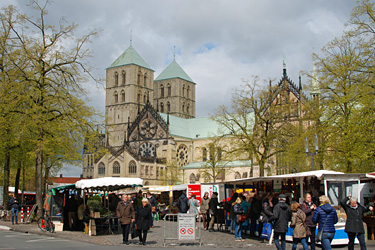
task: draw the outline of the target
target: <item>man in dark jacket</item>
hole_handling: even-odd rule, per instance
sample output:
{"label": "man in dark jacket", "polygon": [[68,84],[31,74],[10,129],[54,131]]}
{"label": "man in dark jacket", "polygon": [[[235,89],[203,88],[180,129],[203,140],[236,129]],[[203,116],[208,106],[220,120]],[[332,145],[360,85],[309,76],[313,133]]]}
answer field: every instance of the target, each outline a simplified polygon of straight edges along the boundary
{"label": "man in dark jacket", "polygon": [[345,197],[340,203],[340,204],[346,212],[347,218],[345,227],[345,231],[348,235],[349,240],[348,247],[349,250],[354,250],[354,242],[356,235],[360,244],[361,250],[366,250],[365,235],[363,224],[363,220],[362,218],[364,213],[368,211],[373,210],[373,206],[365,207],[358,203],[356,197]]}
{"label": "man in dark jacket", "polygon": [[306,193],[304,197],[304,200],[301,205],[301,210],[305,213],[306,217],[306,221],[305,219],[306,226],[310,228],[311,235],[306,237],[307,242],[308,242],[308,238],[310,238],[310,246],[311,250],[315,250],[316,244],[315,233],[316,235],[316,222],[315,224],[312,220],[313,214],[316,208],[316,205],[313,203],[311,194],[307,193]]}
{"label": "man in dark jacket", "polygon": [[9,205],[11,209],[12,215],[12,223],[14,226],[14,217],[15,219],[15,223],[18,224],[18,213],[20,208],[18,200],[16,196],[15,196],[11,198],[9,202]]}
{"label": "man in dark jacket", "polygon": [[[274,241],[276,246],[278,250],[285,250],[286,248],[286,234],[288,231],[288,223],[291,219],[291,211],[290,207],[286,204],[286,197],[284,194],[280,194],[282,195],[279,195],[279,202],[274,206],[272,218],[271,216],[270,221],[274,221]],[[281,244],[280,246],[279,237],[281,238]]]}
{"label": "man in dark jacket", "polygon": [[218,201],[218,196],[217,198],[218,193],[217,192],[213,192],[213,193],[210,200],[209,205],[209,212],[211,215],[211,219],[209,225],[209,232],[215,231],[214,230],[213,226],[214,228],[215,218],[217,217],[218,213],[217,207],[219,202]]}
{"label": "man in dark jacket", "polygon": [[186,198],[186,194],[184,190],[178,200],[177,205],[178,209],[179,207],[180,213],[187,213],[187,212],[189,208],[189,201],[187,197]]}
{"label": "man in dark jacket", "polygon": [[131,202],[130,196],[126,195],[123,195],[123,201],[119,202],[116,210],[117,216],[119,216],[122,229],[123,237],[123,244],[129,245],[128,237],[129,235],[130,225],[133,220],[134,223],[135,219],[135,211]]}
{"label": "man in dark jacket", "polygon": [[152,218],[151,218],[152,220],[151,227],[154,228],[154,217],[156,212],[157,202],[154,196],[149,192],[147,192],[147,198],[151,207],[152,213]]}

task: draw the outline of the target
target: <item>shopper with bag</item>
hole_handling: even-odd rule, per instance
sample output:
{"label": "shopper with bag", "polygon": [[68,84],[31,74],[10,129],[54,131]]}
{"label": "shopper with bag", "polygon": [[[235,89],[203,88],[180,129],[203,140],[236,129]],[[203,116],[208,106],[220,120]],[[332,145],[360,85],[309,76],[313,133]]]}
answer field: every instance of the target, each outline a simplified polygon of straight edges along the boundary
{"label": "shopper with bag", "polygon": [[154,217],[157,211],[156,212],[157,202],[154,196],[149,192],[147,192],[147,198],[149,201],[150,206],[151,204],[152,218],[152,223],[151,227],[154,228]]}
{"label": "shopper with bag", "polygon": [[312,218],[312,221],[319,224],[318,228],[318,232],[316,238],[317,242],[321,242],[323,250],[331,250],[331,243],[334,237],[335,233],[335,225],[338,221],[337,213],[335,209],[329,204],[330,202],[327,196],[324,195],[319,197],[319,200],[321,204],[315,211]]}
{"label": "shopper with bag", "polygon": [[198,213],[199,202],[196,198],[196,195],[194,194],[192,195],[191,196],[191,197],[189,201],[189,208],[188,212],[189,214],[193,214],[197,215]]}
{"label": "shopper with bag", "polygon": [[130,225],[133,220],[134,223],[135,219],[135,211],[131,202],[131,198],[127,195],[123,195],[122,199],[124,199],[122,201],[118,203],[116,210],[116,213],[120,220],[123,236],[123,244],[129,245],[128,236],[129,238]]}
{"label": "shopper with bag", "polygon": [[142,199],[142,206],[137,210],[135,218],[137,230],[138,230],[139,238],[139,244],[146,245],[146,241],[148,230],[150,229],[152,222],[152,216],[151,207],[147,198],[143,198],[145,199]]}
{"label": "shopper with bag", "polygon": [[357,236],[360,246],[361,250],[366,250],[365,233],[363,222],[363,213],[370,211],[374,211],[372,206],[365,207],[358,203],[356,197],[349,196],[340,201],[340,204],[345,211],[347,216],[345,228],[345,231],[348,235],[349,241],[348,246],[348,250],[354,250],[354,245],[355,237]]}
{"label": "shopper with bag", "polygon": [[292,250],[296,250],[299,242],[303,245],[304,250],[308,250],[307,240],[306,238],[310,233],[311,235],[310,230],[307,226],[306,223],[306,217],[305,213],[301,210],[301,206],[299,203],[295,202],[291,205],[292,216],[292,220],[290,225],[293,229],[293,241]]}
{"label": "shopper with bag", "polygon": [[316,223],[313,222],[312,219],[314,212],[316,208],[316,205],[313,203],[311,194],[310,193],[306,193],[304,197],[304,200],[301,205],[301,210],[305,213],[306,217],[306,221],[305,222],[311,233],[309,237],[308,235],[306,238],[306,242],[308,242],[309,241],[308,239],[310,238],[310,248],[311,250],[315,250],[316,244],[316,236],[315,238],[316,230]]}
{"label": "shopper with bag", "polygon": [[[286,234],[288,231],[288,223],[291,219],[291,211],[290,207],[286,204],[286,197],[284,194],[280,194],[282,195],[279,195],[279,201],[275,206],[273,210],[273,214],[269,221],[273,221],[274,223],[274,241],[276,246],[278,250],[285,250],[286,248]],[[280,243],[279,238],[280,240],[281,238],[281,246]]]}
{"label": "shopper with bag", "polygon": [[242,201],[242,200],[239,196],[233,204],[233,209],[235,216],[235,229],[234,233],[235,237],[235,241],[243,241],[241,233],[242,233],[242,225],[245,220],[245,214],[243,209],[241,205]]}

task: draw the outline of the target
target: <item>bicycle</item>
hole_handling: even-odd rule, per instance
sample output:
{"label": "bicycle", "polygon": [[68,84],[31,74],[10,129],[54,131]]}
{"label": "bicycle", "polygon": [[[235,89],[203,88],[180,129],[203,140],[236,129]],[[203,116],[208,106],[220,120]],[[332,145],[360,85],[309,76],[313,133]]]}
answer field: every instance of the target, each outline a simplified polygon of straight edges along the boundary
{"label": "bicycle", "polygon": [[55,226],[52,221],[52,217],[50,216],[45,215],[45,212],[43,211],[42,217],[39,218],[37,222],[38,223],[38,227],[44,232],[48,231],[52,233],[55,231]]}

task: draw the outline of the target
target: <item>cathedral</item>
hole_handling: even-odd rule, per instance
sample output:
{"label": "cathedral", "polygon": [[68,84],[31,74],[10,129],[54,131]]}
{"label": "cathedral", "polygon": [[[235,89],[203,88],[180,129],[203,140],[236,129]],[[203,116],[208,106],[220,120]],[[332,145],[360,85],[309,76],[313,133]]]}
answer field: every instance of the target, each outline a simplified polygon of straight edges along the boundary
{"label": "cathedral", "polygon": [[[221,157],[221,153],[217,154],[210,153],[210,145],[214,137],[218,135],[219,124],[209,117],[195,118],[196,102],[196,84],[181,67],[175,59],[154,79],[154,71],[131,45],[106,69],[105,132],[98,139],[105,152],[98,155],[84,147],[83,178],[113,177],[138,177],[144,179],[144,185],[171,185],[166,180],[167,170],[180,173],[177,183],[201,183],[213,181],[202,175],[202,170],[213,155]],[[220,181],[257,176],[257,168],[251,160],[237,159],[226,163],[224,167],[229,170],[219,176]],[[296,87],[286,75],[286,69],[279,84],[286,84],[298,98],[301,88]]]}

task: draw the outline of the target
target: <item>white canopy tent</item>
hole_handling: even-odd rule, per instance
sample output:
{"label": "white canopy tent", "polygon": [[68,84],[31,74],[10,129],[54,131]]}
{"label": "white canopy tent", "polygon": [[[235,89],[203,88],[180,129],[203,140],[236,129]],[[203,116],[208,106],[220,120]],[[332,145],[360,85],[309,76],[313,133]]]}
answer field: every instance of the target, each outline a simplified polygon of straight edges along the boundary
{"label": "white canopy tent", "polygon": [[93,190],[112,191],[132,187],[142,187],[143,185],[143,179],[139,178],[135,178],[115,177],[103,177],[105,178],[88,179],[84,179],[76,182],[75,187],[78,189],[89,189]]}

